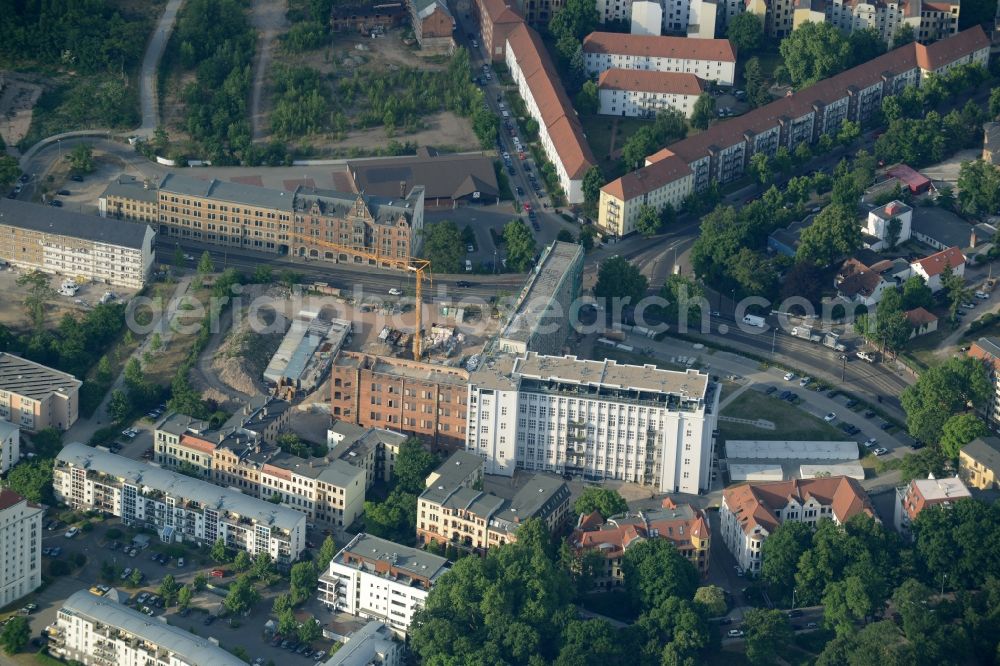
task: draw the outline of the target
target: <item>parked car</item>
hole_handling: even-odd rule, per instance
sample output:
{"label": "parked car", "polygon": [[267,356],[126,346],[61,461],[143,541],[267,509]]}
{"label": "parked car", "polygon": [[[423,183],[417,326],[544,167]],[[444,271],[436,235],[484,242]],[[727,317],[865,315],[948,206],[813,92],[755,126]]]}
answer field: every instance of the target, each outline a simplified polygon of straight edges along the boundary
{"label": "parked car", "polygon": [[78,174],[74,174],[70,176],[70,180],[74,181],[75,182],[83,182],[84,178],[80,175]]}
{"label": "parked car", "polygon": [[210,576],[212,577],[221,578],[225,576],[225,571],[222,569],[214,569],[210,571]]}
{"label": "parked car", "polygon": [[739,629],[730,629],[728,632],[728,638],[740,638],[744,636],[744,632]]}
{"label": "parked car", "polygon": [[122,571],[121,577],[120,575],[121,580],[126,580],[131,574],[133,570],[132,568],[128,567]]}
{"label": "parked car", "polygon": [[876,438],[872,437],[865,441],[863,445],[867,448],[870,448],[874,446],[879,442]]}
{"label": "parked car", "polygon": [[876,456],[880,456],[884,455],[888,453],[888,449],[881,447],[880,447],[873,450],[873,454]]}
{"label": "parked car", "polygon": [[886,422],[882,424],[881,423],[880,427],[882,430],[887,431],[893,427],[893,424],[890,422]]}
{"label": "parked car", "polygon": [[807,376],[808,377],[803,377],[799,382],[800,387],[806,387],[812,380],[812,378]]}
{"label": "parked car", "polygon": [[874,417],[876,413],[872,410],[868,409],[864,413],[865,418],[870,418]]}
{"label": "parked car", "polygon": [[795,378],[795,374],[791,372],[787,372],[782,378],[786,381],[791,381]]}
{"label": "parked car", "polygon": [[211,625],[216,620],[216,616],[211,614],[208,614],[202,623],[206,626]]}
{"label": "parked car", "polygon": [[149,599],[150,595],[148,592],[141,592],[136,599],[137,604],[144,604]]}
{"label": "parked car", "polygon": [[57,195],[64,196],[68,196],[71,194],[69,190],[63,189],[61,189],[57,191]]}
{"label": "parked car", "polygon": [[462,280],[456,282],[456,286],[459,288],[468,288],[472,286],[472,283],[468,281]]}
{"label": "parked car", "polygon": [[48,202],[48,206],[49,205],[53,207],[62,207],[63,205],[61,201],[56,199],[53,199]]}
{"label": "parked car", "polygon": [[824,420],[829,423],[830,422],[834,421],[836,418],[836,413],[834,412],[829,412],[824,416]]}
{"label": "parked car", "polygon": [[61,554],[62,552],[62,548],[58,546],[50,548],[50,557],[54,558],[58,558]]}
{"label": "parked car", "polygon": [[990,295],[984,292],[980,291],[976,291],[974,294],[975,297],[982,300],[988,300],[990,297]]}
{"label": "parked car", "polygon": [[79,528],[75,527],[71,527],[64,535],[64,538],[71,539],[76,536],[79,532]]}
{"label": "parked car", "polygon": [[793,403],[798,399],[796,394],[793,392],[789,392],[789,394],[786,399],[788,401]]}
{"label": "parked car", "polygon": [[787,390],[783,390],[777,397],[781,400],[786,400],[791,393],[791,392]]}
{"label": "parked car", "polygon": [[389,289],[388,293],[393,296],[401,296],[403,292],[398,288],[394,287]]}
{"label": "parked car", "polygon": [[179,557],[177,561],[177,567],[180,568],[184,568],[185,566],[185,558],[181,557]]}

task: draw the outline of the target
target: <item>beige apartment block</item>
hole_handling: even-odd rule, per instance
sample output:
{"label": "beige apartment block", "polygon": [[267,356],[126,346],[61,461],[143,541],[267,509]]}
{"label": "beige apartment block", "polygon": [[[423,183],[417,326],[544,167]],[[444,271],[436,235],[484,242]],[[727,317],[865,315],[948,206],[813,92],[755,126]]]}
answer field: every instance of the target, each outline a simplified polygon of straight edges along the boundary
{"label": "beige apartment block", "polygon": [[64,431],[74,424],[78,417],[80,380],[70,375],[8,353],[0,353],[0,417],[31,433],[49,427]]}

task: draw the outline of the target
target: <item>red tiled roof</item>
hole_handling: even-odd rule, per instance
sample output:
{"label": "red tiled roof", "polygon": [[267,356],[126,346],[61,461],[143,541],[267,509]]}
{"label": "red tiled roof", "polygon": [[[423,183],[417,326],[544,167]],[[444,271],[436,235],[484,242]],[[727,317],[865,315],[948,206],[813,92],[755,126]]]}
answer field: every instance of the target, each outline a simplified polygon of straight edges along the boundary
{"label": "red tiled roof", "polygon": [[7,489],[2,489],[0,492],[0,510],[8,509],[25,500],[26,499],[14,491]]}
{"label": "red tiled roof", "polygon": [[965,257],[958,247],[951,247],[939,252],[918,260],[914,263],[921,266],[929,278],[938,275],[944,271],[946,266],[950,266],[953,269],[965,264]]}
{"label": "red tiled roof", "polygon": [[[650,538],[650,534],[669,540],[678,548],[691,547],[691,536],[703,539],[711,538],[711,530],[702,512],[685,505],[684,510],[668,516],[655,510],[648,513],[626,514],[610,518],[605,522],[597,512],[580,517],[577,528],[571,538],[572,545],[579,550],[599,550],[608,560],[620,557],[633,541]],[[666,509],[677,508],[676,505],[663,503]]]}
{"label": "red tiled roof", "polygon": [[671,155],[660,159],[650,166],[627,173],[621,177],[604,185],[602,191],[622,201],[626,201],[647,192],[652,191],[685,175],[691,174],[691,170],[686,162],[678,157]]}
{"label": "red tiled roof", "polygon": [[860,294],[867,297],[872,295],[883,279],[879,271],[874,270],[855,258],[850,258],[844,262],[838,274],[840,281],[837,285],[837,289],[843,296],[851,297]]}
{"label": "red tiled roof", "polygon": [[758,526],[770,533],[779,525],[775,511],[785,508],[793,498],[800,504],[814,498],[822,505],[831,507],[833,515],[841,524],[860,512],[875,517],[874,508],[865,492],[857,481],[845,476],[811,479],[799,479],[775,482],[750,483],[724,490],[724,501],[729,510],[738,516],[744,531],[750,533]]}
{"label": "red tiled roof", "polygon": [[679,37],[603,32],[592,32],[583,39],[583,53],[626,55],[646,57],[670,58],[727,62],[735,62],[736,56],[734,49],[728,39],[691,39]]}
{"label": "red tiled roof", "polygon": [[886,170],[887,175],[898,179],[914,190],[923,188],[930,184],[930,180],[917,171],[905,164],[899,164]]}
{"label": "red tiled roof", "polygon": [[188,435],[183,435],[180,440],[180,445],[195,449],[203,453],[211,454],[217,448],[216,445],[208,441]]}
{"label": "red tiled roof", "polygon": [[905,316],[910,325],[918,328],[938,320],[937,316],[922,307],[919,307],[905,312]]}
{"label": "red tiled roof", "polygon": [[482,5],[489,17],[493,25],[509,23],[523,22],[523,18],[508,4],[503,0],[481,0]]}
{"label": "red tiled roof", "polygon": [[520,69],[533,98],[542,116],[541,124],[546,128],[565,170],[571,179],[579,179],[596,162],[575,111],[559,80],[559,76],[538,34],[532,29],[523,24],[513,29],[507,39],[508,45]]}
{"label": "red tiled roof", "polygon": [[695,96],[700,95],[704,90],[701,79],[691,73],[665,72],[612,68],[601,73],[598,80],[598,88],[602,89],[690,95]]}
{"label": "red tiled roof", "polygon": [[812,112],[815,105],[829,104],[845,97],[850,88],[865,89],[880,81],[884,73],[900,74],[914,68],[932,69],[989,46],[989,41],[981,27],[976,26],[926,47],[912,43],[893,50],[874,59],[737,117],[714,124],[707,130],[677,142],[647,157],[647,162],[655,162],[668,155],[676,155],[689,164],[708,155],[712,147],[725,148],[743,142],[747,134],[751,135],[769,130],[778,125],[780,119],[795,119]]}

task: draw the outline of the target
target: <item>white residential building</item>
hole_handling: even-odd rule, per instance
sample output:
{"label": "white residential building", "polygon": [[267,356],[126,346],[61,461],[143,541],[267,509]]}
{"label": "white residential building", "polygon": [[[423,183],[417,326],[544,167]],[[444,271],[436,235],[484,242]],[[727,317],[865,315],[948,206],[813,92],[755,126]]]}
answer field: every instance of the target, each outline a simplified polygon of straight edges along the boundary
{"label": "white residential building", "polygon": [[302,512],[243,494],[232,488],[226,488],[77,443],[71,443],[63,448],[56,458],[53,475],[53,485],[56,497],[76,509],[98,510],[121,518],[123,523],[155,529],[163,541],[191,541],[210,545],[221,537],[230,548],[247,551],[252,557],[266,551],[279,566],[286,566],[295,561],[305,547],[306,517]]}
{"label": "white residential building", "polygon": [[547,158],[554,166],[560,184],[569,204],[582,203],[584,199],[582,185],[586,172],[597,163],[591,151],[577,114],[561,83],[558,73],[536,31],[521,23],[511,31],[506,42],[506,64],[530,115],[539,125],[539,138]]}
{"label": "white residential building", "polygon": [[864,241],[866,246],[873,251],[878,252],[888,248],[888,239],[893,220],[897,220],[899,225],[893,247],[909,240],[912,234],[912,225],[913,209],[900,201],[894,201],[869,211],[864,231]]}
{"label": "white residential building", "polygon": [[10,470],[20,459],[20,431],[18,427],[6,420],[0,419],[0,473],[4,474]]}
{"label": "white residential building", "polygon": [[861,512],[877,519],[869,497],[857,481],[848,476],[768,482],[753,482],[728,488],[724,492],[719,515],[723,541],[744,571],[759,573],[762,562],[762,544],[785,521],[804,522],[814,525],[821,519],[828,518],[840,525]]}
{"label": "white residential building", "polygon": [[381,622],[377,621],[371,621],[348,637],[347,639],[331,658],[326,661],[322,666],[400,666],[404,663],[403,644],[396,639],[391,629]]}
{"label": "white residential building", "polygon": [[4,198],[0,203],[0,258],[28,270],[39,270],[78,279],[135,289],[142,289],[154,260],[154,230],[146,224],[123,224],[115,220]]}
{"label": "white residential building", "polygon": [[736,53],[728,39],[689,39],[682,37],[637,35],[603,32],[593,32],[583,39],[583,50],[587,72],[594,77],[609,69],[631,69],[692,74],[705,81],[714,81],[721,85],[732,85],[735,79]]}
{"label": "white residential building", "polygon": [[675,109],[690,119],[695,103],[704,90],[701,79],[692,74],[622,69],[608,69],[601,73],[598,79],[599,101],[599,114],[637,117],[655,117],[658,112],[668,109]]}
{"label": "white residential building", "polygon": [[348,543],[332,560],[327,571],[320,576],[318,584],[319,600],[333,610],[387,623],[397,635],[404,636],[416,611],[423,607],[426,598],[438,578],[448,570],[449,564],[445,558],[366,534],[361,533]]}
{"label": "white residential building", "polygon": [[613,360],[591,361],[569,356],[544,356],[529,352],[513,359],[501,358],[490,362],[470,378],[467,450],[483,456],[488,474],[512,476],[516,468],[579,475],[591,480],[614,479],[654,486],[660,492],[700,493],[709,487],[715,424],[717,419],[719,387],[698,371],[677,372],[646,366],[619,365]]}
{"label": "white residential building", "polygon": [[41,584],[41,549],[43,508],[27,501],[23,496],[4,488],[0,493],[0,550],[4,557],[4,565],[0,575],[0,606],[5,606],[14,602],[37,589]]}
{"label": "white residential building", "polygon": [[951,247],[911,263],[911,269],[913,274],[923,277],[928,287],[935,293],[942,288],[941,276],[949,266],[955,276],[964,276],[966,259],[959,247]]}
{"label": "white residential building", "polygon": [[167,623],[165,617],[152,618],[104,596],[98,596],[81,589],[66,599],[49,631],[49,651],[64,660],[80,662],[89,666],[146,666],[153,664],[168,666],[245,666],[245,662],[219,646],[218,640],[212,637],[204,638]]}
{"label": "white residential building", "polygon": [[[632,21],[632,34],[644,34],[678,33],[687,34],[689,39],[714,39],[716,30],[717,0],[636,0],[596,0],[596,7],[601,23]],[[640,12],[643,16],[639,23],[643,28],[637,31],[635,18],[636,6],[651,3],[657,5],[658,12],[647,8],[640,8]],[[655,18],[657,22],[655,33],[651,29],[650,20]]]}

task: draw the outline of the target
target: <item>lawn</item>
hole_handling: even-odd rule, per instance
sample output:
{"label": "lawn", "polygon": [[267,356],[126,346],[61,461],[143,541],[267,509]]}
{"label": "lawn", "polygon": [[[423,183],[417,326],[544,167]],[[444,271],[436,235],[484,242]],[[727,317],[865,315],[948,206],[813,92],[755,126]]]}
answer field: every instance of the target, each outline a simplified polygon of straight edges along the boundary
{"label": "lawn", "polygon": [[767,419],[775,424],[776,430],[766,430],[743,424],[720,421],[719,427],[722,439],[829,441],[841,441],[847,438],[845,434],[821,420],[803,411],[790,407],[789,403],[763,394],[752,389],[744,392],[720,412],[724,416],[747,419]]}
{"label": "lawn", "polygon": [[619,151],[629,137],[642,127],[649,124],[650,120],[635,118],[618,118],[602,115],[580,116],[588,142],[605,177],[610,180],[621,176],[625,172],[618,159],[612,160],[608,158],[612,145],[612,129],[617,127],[614,140],[614,149]]}

